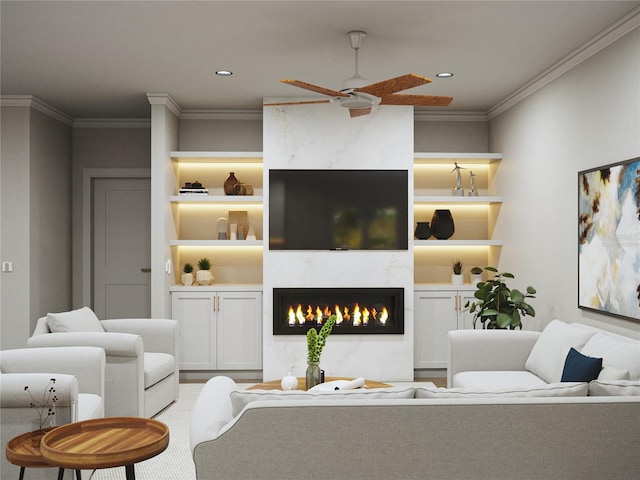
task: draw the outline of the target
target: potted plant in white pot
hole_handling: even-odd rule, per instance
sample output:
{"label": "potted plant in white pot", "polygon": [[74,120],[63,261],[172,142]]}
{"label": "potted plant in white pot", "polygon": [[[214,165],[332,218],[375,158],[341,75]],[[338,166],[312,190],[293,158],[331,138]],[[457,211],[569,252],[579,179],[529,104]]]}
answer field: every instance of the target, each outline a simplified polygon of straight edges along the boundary
{"label": "potted plant in white pot", "polygon": [[480,282],[482,281],[482,268],[477,266],[476,266],[472,268],[471,269],[470,271],[471,275],[471,284],[476,285]]}
{"label": "potted plant in white pot", "polygon": [[211,284],[214,279],[213,275],[210,270],[211,266],[211,261],[206,257],[202,257],[198,262],[198,267],[199,269],[196,273],[196,280],[199,285],[207,285]]}
{"label": "potted plant in white pot", "polygon": [[181,283],[185,286],[190,286],[192,285],[194,280],[193,271],[194,269],[192,264],[190,263],[186,263],[183,267],[183,273],[181,276]]}
{"label": "potted plant in white pot", "polygon": [[524,300],[528,298],[535,298],[536,290],[532,286],[528,286],[525,294],[516,289],[510,289],[505,282],[505,278],[515,278],[513,274],[506,272],[499,272],[496,268],[488,266],[484,269],[494,273],[493,279],[478,283],[474,297],[478,300],[474,302],[468,301],[464,308],[474,315],[474,329],[479,318],[484,329],[511,329],[522,328],[521,318],[528,315],[534,317],[536,312],[533,307]]}
{"label": "potted plant in white pot", "polygon": [[454,260],[452,263],[452,268],[453,272],[451,276],[451,283],[455,285],[463,285],[463,276],[462,272],[463,266],[463,262],[460,260]]}

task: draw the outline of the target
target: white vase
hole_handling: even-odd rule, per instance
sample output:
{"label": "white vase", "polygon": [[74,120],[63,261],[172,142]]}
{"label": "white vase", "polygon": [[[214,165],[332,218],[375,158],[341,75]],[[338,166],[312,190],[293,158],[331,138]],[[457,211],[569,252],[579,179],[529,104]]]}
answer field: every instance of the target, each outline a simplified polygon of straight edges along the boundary
{"label": "white vase", "polygon": [[471,279],[471,284],[475,286],[477,283],[482,282],[482,274],[472,274]]}
{"label": "white vase", "polygon": [[181,283],[185,286],[190,286],[193,284],[194,278],[192,273],[183,273],[181,276]]}
{"label": "white vase", "polygon": [[461,274],[452,274],[451,277],[451,283],[454,285],[462,285],[463,283],[463,275]]}
{"label": "white vase", "polygon": [[196,273],[196,280],[199,285],[207,285],[211,284],[213,280],[213,276],[210,270],[198,270]]}

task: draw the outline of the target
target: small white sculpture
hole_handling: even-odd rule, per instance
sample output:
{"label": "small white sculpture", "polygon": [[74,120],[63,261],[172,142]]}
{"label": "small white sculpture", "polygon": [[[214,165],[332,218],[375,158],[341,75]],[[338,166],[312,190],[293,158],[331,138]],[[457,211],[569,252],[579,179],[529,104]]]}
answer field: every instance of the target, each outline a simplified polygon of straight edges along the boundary
{"label": "small white sculpture", "polygon": [[470,171],[470,175],[471,185],[470,189],[469,196],[478,196],[478,193],[476,189],[475,178],[475,173],[474,175],[472,171]]}
{"label": "small white sculpture", "polygon": [[298,381],[296,377],[292,375],[292,371],[289,371],[286,376],[282,378],[281,382],[281,386],[282,390],[294,390],[296,389],[298,385]]}
{"label": "small white sculpture", "polygon": [[461,186],[462,182],[461,177],[461,169],[464,169],[464,167],[460,167],[457,163],[458,162],[454,162],[454,168],[450,173],[456,172],[456,187],[453,191],[453,195],[456,196],[464,196],[464,191]]}

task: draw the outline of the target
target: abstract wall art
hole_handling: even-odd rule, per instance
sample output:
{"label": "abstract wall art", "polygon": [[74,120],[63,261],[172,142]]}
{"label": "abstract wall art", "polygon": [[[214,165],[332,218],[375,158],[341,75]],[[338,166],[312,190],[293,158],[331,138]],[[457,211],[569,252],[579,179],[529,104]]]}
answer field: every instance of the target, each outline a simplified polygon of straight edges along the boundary
{"label": "abstract wall art", "polygon": [[585,309],[640,322],[640,157],[584,171],[578,173],[578,298],[578,308]]}

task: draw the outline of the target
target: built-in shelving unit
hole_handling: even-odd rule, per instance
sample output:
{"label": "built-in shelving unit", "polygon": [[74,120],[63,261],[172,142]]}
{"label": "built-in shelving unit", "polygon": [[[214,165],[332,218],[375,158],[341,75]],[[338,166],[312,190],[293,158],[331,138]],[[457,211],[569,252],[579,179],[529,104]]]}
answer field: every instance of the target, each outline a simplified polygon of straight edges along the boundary
{"label": "built-in shelving unit", "polygon": [[[206,256],[212,261],[212,268],[216,285],[253,284],[262,284],[263,208],[263,165],[261,152],[250,152],[172,151],[170,155],[177,179],[176,192],[186,182],[199,181],[208,191],[209,195],[170,195],[169,200],[172,210],[176,237],[168,242],[171,247],[177,286],[183,265],[188,262],[195,266],[201,257]],[[231,211],[247,211],[248,220],[256,235],[256,240],[218,240],[217,219],[221,217],[228,218]],[[223,185],[230,172],[234,172],[238,180],[253,187],[255,195],[225,195]]]}
{"label": "built-in shelving unit", "polygon": [[[469,269],[474,266],[484,267],[497,261],[502,241],[493,237],[493,230],[503,199],[492,191],[492,180],[502,158],[502,154],[486,153],[414,153],[414,221],[430,221],[435,209],[447,209],[451,210],[455,225],[455,234],[448,240],[437,240],[432,237],[427,240],[414,240],[414,279],[416,284],[446,284],[450,283],[451,261],[459,259],[463,261],[468,282]],[[462,187],[465,192],[465,196],[453,196],[453,190],[456,185],[455,162],[462,168]],[[473,171],[477,196],[469,196],[471,173]]]}

